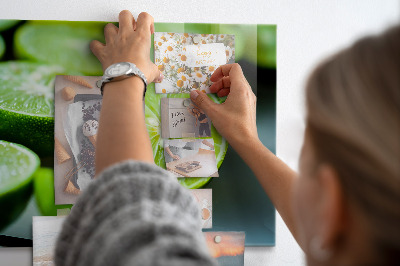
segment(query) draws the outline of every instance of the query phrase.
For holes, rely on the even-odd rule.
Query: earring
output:
[[[319,236],[314,236],[311,240],[309,244],[309,252],[312,257],[318,261],[324,261],[328,260],[331,256],[332,255],[331,251],[327,249],[322,247],[322,238]]]

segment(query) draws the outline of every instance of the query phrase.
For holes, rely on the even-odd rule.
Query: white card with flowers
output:
[[[191,90],[200,90],[209,94],[209,88],[212,83],[210,80],[212,73],[221,65],[235,62],[235,36],[223,34],[201,34],[179,33],[155,32],[154,39],[155,62],[159,70],[164,74],[164,80],[160,83],[155,84],[156,93],[190,93]]]

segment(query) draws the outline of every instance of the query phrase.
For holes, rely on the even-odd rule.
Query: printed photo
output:
[[[204,237],[205,235],[207,245],[210,251],[212,257],[216,258],[219,265],[222,266],[243,266],[244,264],[245,237],[245,232],[204,232]]]
[[[216,162],[214,142],[212,138],[208,138],[206,139],[180,139],[164,140],[164,151],[166,166],[167,170],[179,177],[218,177],[218,170]]]
[[[190,98],[161,98],[161,122],[162,138],[184,138],[207,137],[211,137],[211,121],[203,110],[193,104]]]
[[[212,228],[212,189],[192,189],[189,191],[191,191],[199,205],[200,212],[201,214],[202,224],[202,228]]]
[[[196,89],[208,93],[211,84],[210,77],[215,70],[221,65],[235,62],[235,36],[224,34],[196,34],[186,33],[156,32],[154,35],[154,41],[155,63],[165,76],[163,82],[155,84],[156,93],[188,93],[192,90]]]
[[[54,250],[56,241],[59,234],[61,230],[65,217],[49,216],[33,216],[32,219],[33,248],[33,266],[50,266],[54,265]]]
[[[55,198],[55,204],[71,204],[75,203],[77,197],[88,185],[95,175],[95,151],[97,134],[101,105],[101,98],[100,91],[95,85],[96,81],[101,77],[65,76],[57,76],[55,82],[55,141],[54,176]]]

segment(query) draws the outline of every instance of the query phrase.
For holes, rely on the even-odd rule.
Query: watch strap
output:
[[[147,87],[147,80],[143,72],[133,63],[128,62],[126,62],[130,64],[130,68],[131,72],[127,74],[121,76],[115,77],[108,77],[104,75],[100,81],[99,79],[96,83],[97,87],[99,87],[101,91],[101,95],[103,95],[104,85],[107,83],[114,81],[119,81],[133,76],[137,76],[141,78],[144,84],[144,97],[143,95],[144,98],[146,93]]]

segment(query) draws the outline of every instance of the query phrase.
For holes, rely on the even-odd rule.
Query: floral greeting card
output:
[[[159,70],[163,73],[165,78],[162,83],[156,83],[155,87],[157,93],[188,93],[192,90],[196,89],[208,93],[211,84],[210,77],[217,67],[221,65],[227,64],[235,62],[235,36],[223,34],[202,34],[176,33],[156,32],[154,35],[154,40],[155,62]]]

